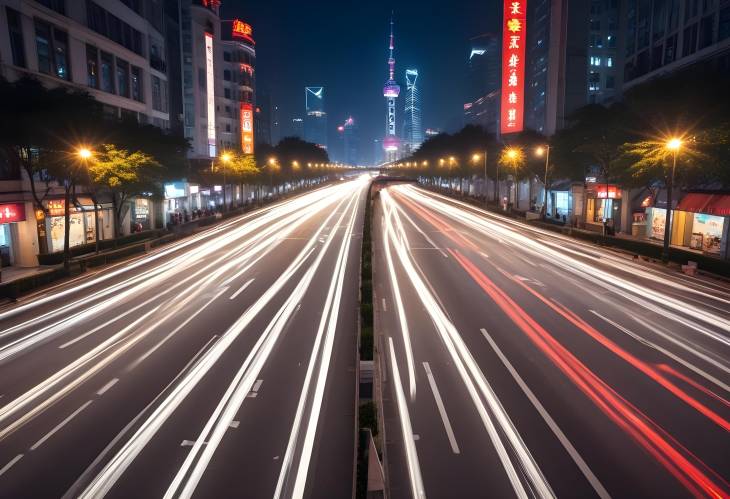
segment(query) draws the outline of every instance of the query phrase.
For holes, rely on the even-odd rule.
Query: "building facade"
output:
[[[404,155],[410,155],[420,147],[423,142],[422,111],[421,106],[422,105],[418,80],[419,73],[417,69],[407,69],[405,73],[406,88],[405,101],[405,108],[403,130],[403,141]]]
[[[625,40],[625,62],[623,68],[623,88],[627,89],[651,79],[697,64],[706,64],[725,70],[730,69],[730,5],[727,1],[713,0],[670,0],[662,2],[651,2],[647,0],[625,0],[625,14],[622,29]]]
[[[304,136],[305,140],[318,146],[326,150],[328,145],[327,114],[325,111],[324,87],[318,86],[309,86],[305,88],[305,107],[304,130]]]
[[[217,124],[221,132],[220,146],[224,148],[241,151],[245,154],[253,154],[255,141],[254,119],[255,109],[255,45],[252,26],[239,19],[221,21],[222,69],[223,95],[217,96],[217,109],[220,117]]]
[[[470,50],[468,62],[467,81],[467,101],[464,105],[464,125],[478,125],[489,132],[496,132],[499,120],[499,97],[501,66],[499,37],[491,33],[486,33],[470,39]]]
[[[177,2],[158,0],[89,0],[84,2],[65,0],[0,0],[0,75],[11,82],[25,76],[34,77],[47,87],[63,86],[86,92],[101,104],[104,114],[111,119],[131,119],[165,129],[171,129],[171,101],[169,91],[172,64],[168,38],[174,45]],[[47,183],[18,172],[0,177],[0,210],[9,215],[0,224],[0,252],[4,265],[33,266],[38,264],[37,255],[62,250],[64,243],[63,188],[54,181]],[[93,242],[98,234],[100,239],[113,238],[114,220],[109,199],[98,199],[100,222],[98,228],[93,215],[94,204],[81,186],[71,213],[69,245],[76,246]],[[152,228],[162,222],[155,219],[156,209],[150,199],[133,199],[118,229],[123,235],[136,227]],[[31,193],[31,181],[42,186],[44,209],[36,211]]]

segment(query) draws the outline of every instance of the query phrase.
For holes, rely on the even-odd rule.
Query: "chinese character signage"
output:
[[[254,154],[254,148],[253,105],[249,103],[240,103],[241,123],[241,143],[244,154]]]
[[[238,19],[234,19],[232,22],[231,36],[234,38],[241,38],[254,43],[252,36],[253,33],[252,26]]]
[[[215,103],[215,89],[214,68],[213,63],[214,59],[213,46],[213,34],[206,32],[205,37],[206,65],[206,83],[207,105],[207,132],[209,155],[211,157],[216,157],[216,152]]]
[[[56,200],[49,200],[47,203],[48,212],[49,216],[64,216],[65,212],[65,201],[62,199],[58,199]]]
[[[26,219],[25,212],[25,206],[22,204],[0,204],[0,224],[24,221]]]
[[[524,85],[525,63],[526,25],[526,18],[527,0],[505,0],[504,6],[502,61],[501,121],[501,134],[517,133],[523,130],[524,114]]]

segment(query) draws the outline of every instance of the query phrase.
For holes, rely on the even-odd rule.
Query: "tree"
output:
[[[260,172],[260,170],[257,166],[254,156],[250,154],[243,154],[240,152],[229,152],[229,158],[226,163],[226,167],[230,173],[231,177],[237,181],[243,193],[243,185],[248,181],[255,179]],[[233,204],[232,199],[230,204]]]
[[[128,208],[127,201],[134,196],[147,192],[157,191],[161,165],[150,155],[140,151],[130,151],[111,144],[105,144],[88,167],[92,182],[96,183],[109,191],[112,197],[114,217],[114,228],[115,238],[119,237],[122,218]]]

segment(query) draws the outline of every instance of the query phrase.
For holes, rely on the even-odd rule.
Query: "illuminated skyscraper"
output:
[[[412,153],[418,149],[423,141],[423,134],[421,114],[421,102],[419,89],[417,85],[418,73],[418,69],[407,69],[405,73],[406,81],[405,110],[405,116],[403,130],[404,148],[407,149],[406,154]]]
[[[316,87],[305,87],[305,119],[304,128],[305,140],[321,147],[327,150],[327,115],[324,109],[324,88],[320,86]]]
[[[387,105],[386,135],[383,141],[383,146],[386,161],[395,161],[399,158],[400,142],[396,133],[396,106],[395,101],[400,92],[400,87],[394,79],[395,71],[394,46],[394,33],[393,35],[394,22],[391,16],[390,27],[389,57],[388,61],[389,71],[389,78],[386,82],[383,90],[383,94],[386,99]]]

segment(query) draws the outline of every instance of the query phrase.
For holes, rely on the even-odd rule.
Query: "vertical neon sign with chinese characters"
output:
[[[526,20],[527,0],[505,0],[504,5],[503,34],[502,68],[501,117],[501,133],[506,134],[519,132],[523,130],[524,118],[524,86],[525,64]]]
[[[241,141],[242,149],[245,154],[254,154],[253,105],[249,103],[240,103],[241,125]]]
[[[206,60],[206,82],[207,104],[207,133],[209,157],[216,157],[216,140],[215,117],[215,92],[214,69],[213,34],[205,32],[205,38]]]

